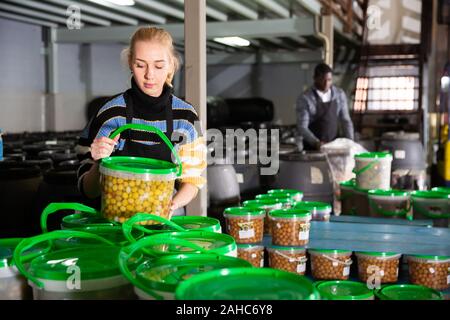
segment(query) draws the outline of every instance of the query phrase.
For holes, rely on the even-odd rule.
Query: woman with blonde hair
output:
[[[163,29],[152,27],[141,27],[132,36],[129,48],[124,52],[131,72],[131,88],[107,102],[90,122],[85,132],[84,142],[85,146],[91,146],[87,159],[83,161],[78,173],[79,178],[78,183],[80,191],[89,198],[98,198],[101,192],[98,160],[113,155],[147,157],[172,162],[171,152],[158,136],[152,133],[134,130],[127,130],[113,140],[107,137],[119,127],[129,123],[151,125],[163,131],[176,147],[183,165],[182,175],[177,183],[178,191],[171,201],[171,212],[188,204],[197,194],[199,189],[204,185],[205,181],[201,174],[206,166],[206,152],[205,143],[200,124],[197,114],[193,106],[173,95],[172,90],[172,81],[175,73],[179,67],[179,63],[171,35]],[[182,137],[181,141],[174,141],[175,136]]]

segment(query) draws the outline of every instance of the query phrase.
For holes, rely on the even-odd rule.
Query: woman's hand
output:
[[[180,188],[176,194],[173,198],[170,204],[170,213],[169,217],[172,217],[173,212],[177,209],[185,206],[190,202],[196,197],[198,192],[198,188],[194,185],[190,183],[182,183]]]
[[[92,158],[96,161],[105,158],[109,157],[113,152],[114,148],[117,144],[120,137],[120,134],[113,139],[108,138],[106,137],[102,137],[94,140],[90,147],[91,153]]]

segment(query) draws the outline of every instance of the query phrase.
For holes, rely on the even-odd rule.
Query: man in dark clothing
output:
[[[343,137],[354,140],[354,133],[353,124],[349,114],[347,98],[345,92],[332,84],[332,69],[326,64],[322,63],[316,66],[314,73],[314,85],[299,96],[296,103],[297,121],[297,127],[300,135],[303,139],[305,149],[314,150],[319,149],[322,144],[330,142],[338,138],[339,132],[339,124],[342,128]]]

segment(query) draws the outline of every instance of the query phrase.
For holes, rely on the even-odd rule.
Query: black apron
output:
[[[125,144],[123,150],[117,150],[113,155],[120,156],[131,156],[149,158],[172,162],[172,155],[170,149],[160,137],[155,134],[149,133],[158,137],[158,138],[152,140],[161,140],[160,144],[150,145],[146,145],[132,141],[135,133],[133,130],[125,130],[120,137],[125,139]],[[167,138],[171,141],[173,130],[173,122],[172,99],[170,97],[169,108],[165,107],[165,118],[167,129],[166,133]],[[126,106],[126,123],[131,125],[134,112],[134,103],[132,98],[127,91],[124,94],[124,98]]]
[[[315,120],[310,123],[309,128],[314,135],[322,142],[326,143],[335,140],[338,136],[338,108],[337,99],[333,99],[333,89],[332,94],[331,101],[324,103],[315,90],[313,90],[316,100],[316,113]],[[312,148],[314,146],[308,146]]]

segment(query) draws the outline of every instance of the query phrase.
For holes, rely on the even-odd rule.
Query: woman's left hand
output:
[[[170,210],[169,214],[170,214],[169,216],[171,217],[173,215],[174,211],[178,209],[180,206],[175,199],[172,199],[171,204],[170,202],[170,207],[169,211]]]

